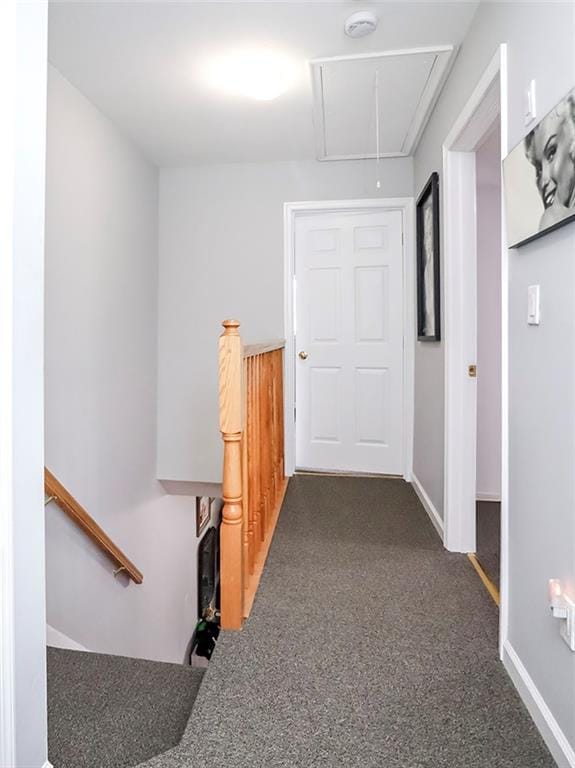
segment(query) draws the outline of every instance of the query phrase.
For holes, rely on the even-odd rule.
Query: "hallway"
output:
[[[241,633],[223,633],[207,671],[180,746],[141,765],[147,768],[171,768],[200,765],[206,768],[271,768],[308,766],[402,768],[550,768],[555,765],[497,657],[497,611],[465,556],[446,553],[411,487],[400,480],[298,476],[291,479],[271,551],[252,615]]]

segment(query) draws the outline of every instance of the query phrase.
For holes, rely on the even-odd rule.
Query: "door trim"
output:
[[[414,415],[415,300],[416,294],[415,279],[414,198],[383,198],[356,200],[301,202],[284,203],[284,334],[286,342],[284,360],[284,413],[285,435],[285,476],[293,476],[296,464],[295,449],[295,340],[294,317],[295,238],[295,226],[297,217],[330,213],[396,211],[402,212],[403,260],[403,384],[404,406],[403,420],[404,442],[403,477],[408,482],[412,479]]]
[[[508,149],[507,86],[507,49],[505,43],[499,47],[443,144],[443,195],[444,229],[443,266],[444,271],[445,363],[445,382],[444,545],[449,551],[474,553],[476,546],[475,504],[476,500],[476,431],[477,427],[475,379],[470,380],[466,374],[470,351],[476,348],[476,275],[475,151],[499,112],[501,131],[501,157],[505,158]],[[508,296],[508,258],[505,219],[504,198],[501,194],[501,423],[501,591],[499,647],[501,659],[507,635],[508,617]],[[460,254],[467,254],[469,258],[461,259]]]

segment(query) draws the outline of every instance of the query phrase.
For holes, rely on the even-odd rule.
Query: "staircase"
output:
[[[177,745],[187,724],[203,675],[202,670],[180,665],[108,655],[52,648],[47,649],[49,758],[54,768],[125,768],[136,765]]]

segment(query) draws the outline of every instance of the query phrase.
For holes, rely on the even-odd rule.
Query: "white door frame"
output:
[[[476,379],[468,377],[467,366],[476,362],[476,225],[475,152],[499,113],[501,128],[501,158],[505,157],[508,150],[507,99],[507,46],[501,44],[443,144],[443,188],[444,244],[443,248],[445,337],[445,459],[444,544],[449,551],[474,552],[476,548]],[[505,226],[505,216],[502,193],[501,200],[501,354],[502,358],[501,407],[502,426],[501,503],[501,582],[500,649],[507,633],[508,573],[508,260]]]
[[[411,481],[413,457],[415,309],[416,290],[415,285],[414,198],[378,198],[373,199],[309,202],[293,202],[284,204],[284,335],[286,340],[284,362],[285,473],[288,477],[294,474],[296,463],[295,450],[296,446],[295,429],[295,343],[294,322],[295,234],[296,217],[330,213],[390,211],[400,211],[402,215],[403,253],[403,299],[404,323],[403,366],[404,410],[403,418],[404,446],[403,478]]]
[[[48,32],[48,0],[27,3],[10,0],[0,4],[0,90],[4,118],[0,127],[0,358],[0,766],[48,768],[47,751],[44,531],[43,456],[43,302],[47,46]]]

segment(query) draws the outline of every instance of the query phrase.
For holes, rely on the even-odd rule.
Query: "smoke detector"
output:
[[[347,35],[353,38],[360,38],[368,35],[376,30],[378,23],[378,17],[373,13],[369,11],[359,11],[354,13],[346,20],[344,28]]]

